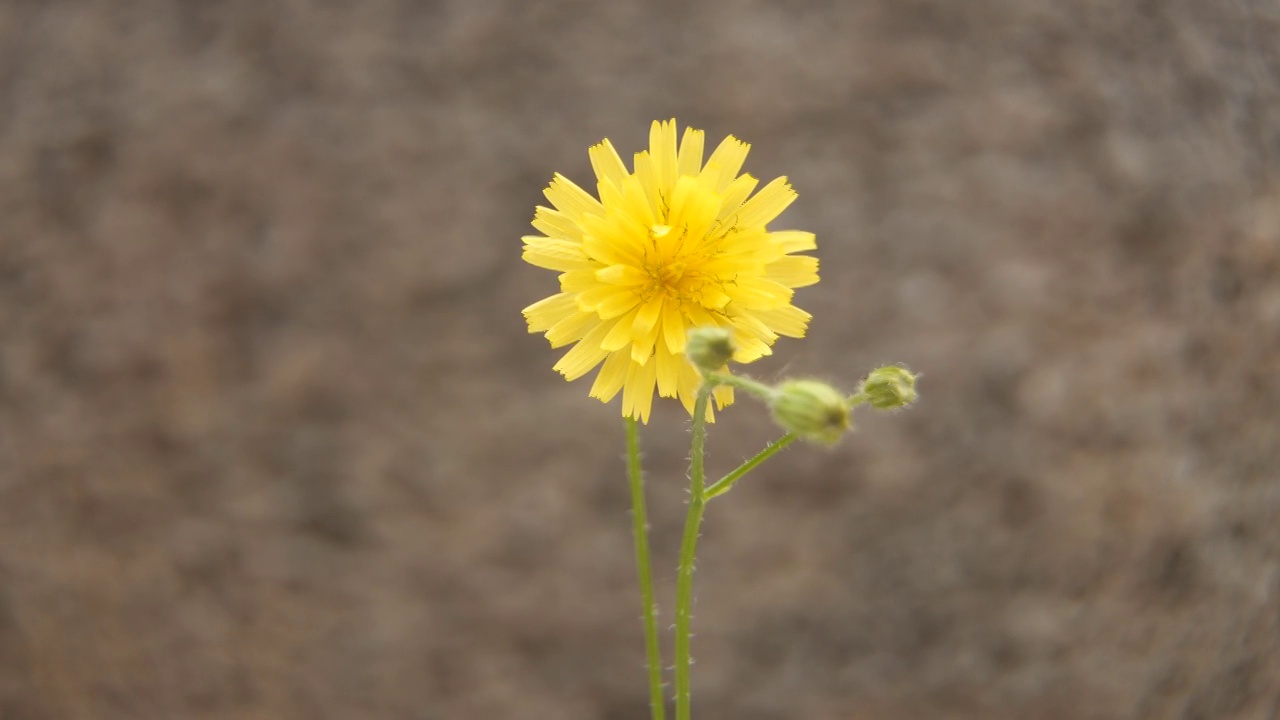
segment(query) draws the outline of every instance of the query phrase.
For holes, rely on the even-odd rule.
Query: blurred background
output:
[[[527,332],[519,309],[555,290],[555,275],[520,262],[520,239],[553,171],[592,187],[587,146],[609,136],[626,158],[646,144],[649,122],[665,117],[754,144],[745,170],[765,180],[787,174],[801,197],[774,227],[816,231],[824,279],[795,300],[815,315],[808,339],[782,341],[749,371],[765,380],[808,374],[852,386],[870,367],[898,360],[923,373],[920,404],[897,415],[858,414],[858,432],[834,451],[794,447],[709,509],[697,579],[695,709],[705,719],[1280,718],[1280,6],[1276,1],[926,0],[650,2],[12,0],[0,3],[0,716],[6,720],[151,718],[644,719],[647,710],[619,414],[550,370],[560,353]],[[667,626],[685,490],[686,415],[667,401],[644,432],[656,565]],[[725,471],[776,435],[763,409],[744,401],[711,430],[710,471]]]

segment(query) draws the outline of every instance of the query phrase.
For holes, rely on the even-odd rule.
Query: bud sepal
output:
[[[687,335],[685,354],[693,365],[705,376],[709,374],[723,371],[737,349],[731,330],[721,327],[702,327],[691,329]]]
[[[827,383],[814,380],[788,380],[776,386],[769,400],[769,406],[774,420],[789,433],[807,441],[833,446],[852,425],[850,404],[844,394]]]
[[[857,403],[864,402],[877,409],[886,410],[903,408],[915,402],[918,396],[915,386],[918,376],[902,365],[880,367],[872,371],[863,382],[859,391],[852,399]]]

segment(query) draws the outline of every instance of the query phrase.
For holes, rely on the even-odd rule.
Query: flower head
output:
[[[721,371],[732,358],[736,351],[731,330],[721,327],[707,327],[695,328],[689,332],[686,341],[685,356],[702,373],[713,373]]]
[[[902,365],[880,367],[872,371],[864,381],[860,392],[869,404],[878,409],[895,409],[905,407],[917,399],[917,392],[915,388],[917,376]]]
[[[845,397],[833,387],[823,382],[812,380],[789,380],[779,385],[770,401],[770,407],[775,421],[787,431],[811,442],[828,445],[834,445],[851,426],[850,407]]]
[[[545,332],[553,348],[574,344],[553,368],[572,381],[599,367],[590,395],[606,402],[622,391],[622,414],[647,422],[655,389],[661,397],[678,397],[691,413],[701,377],[685,356],[687,331],[699,327],[722,327],[733,332],[735,362],[750,362],[769,353],[778,336],[803,337],[811,315],[792,305],[793,289],[817,283],[817,258],[794,254],[815,249],[814,234],[796,231],[769,231],[765,227],[797,197],[784,177],[773,180],[752,196],[758,181],[748,174],[738,175],[750,146],[730,136],[703,162],[704,132],[687,127],[678,146],[675,120],[652,123],[649,150],[637,153],[629,171],[607,138],[588,151],[597,179],[598,199],[557,173],[544,194],[555,208],[538,207],[532,225],[544,235],[523,237],[526,262],[559,272],[560,292],[523,309],[531,332]],[[715,396],[720,407],[732,402],[732,389],[721,386]]]

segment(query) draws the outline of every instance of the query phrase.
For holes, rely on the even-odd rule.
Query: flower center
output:
[[[669,289],[675,289],[678,285],[683,276],[686,267],[684,263],[679,261],[660,266],[657,270],[657,275],[658,281]]]
[[[687,266],[685,262],[679,261],[660,261],[646,265],[645,270],[651,279],[648,293],[661,293],[675,300],[680,300],[687,292],[690,278],[686,277]]]
[[[672,225],[654,224],[649,227],[649,245],[642,268],[649,280],[640,295],[646,301],[657,295],[666,297],[679,305],[694,304],[709,308],[722,308],[728,301],[719,278],[706,272],[706,264],[713,256],[704,246],[705,228],[697,227],[691,232],[687,224]]]
[[[680,247],[672,245],[672,241],[680,239],[673,235],[676,229],[667,224],[655,224],[650,229],[650,236],[653,243],[654,253],[644,267],[651,279],[650,292],[661,292],[674,299],[680,299],[686,288],[682,288],[688,264],[680,258]]]

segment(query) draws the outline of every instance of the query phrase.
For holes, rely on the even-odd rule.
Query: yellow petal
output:
[[[602,282],[618,286],[629,287],[639,286],[648,284],[651,279],[647,273],[630,264],[615,264],[596,271],[596,278]]]
[[[640,295],[633,290],[629,289],[623,289],[603,299],[596,307],[596,312],[602,320],[620,316],[630,311],[640,303]]]
[[[662,331],[664,342],[660,347],[671,353],[684,353],[688,329],[680,312],[678,304],[674,301],[668,300],[667,304],[662,313]]]
[[[731,301],[730,296],[725,292],[722,284],[718,283],[707,283],[701,287],[697,293],[697,297],[699,302],[703,307],[711,309],[718,309],[722,308]]]
[[[623,188],[623,202],[621,206],[621,210],[627,218],[639,227],[646,228],[650,227],[658,221],[654,211],[656,205],[652,204],[645,184],[642,180],[637,169],[637,174],[628,177]]]
[[[646,301],[637,314],[632,327],[632,333],[636,336],[647,336],[652,332],[662,315],[664,307],[664,297],[659,294]]]
[[[726,187],[721,191],[722,199],[721,210],[718,217],[722,222],[717,234],[722,235],[737,230],[741,224],[738,214],[739,209],[758,184],[758,180],[749,174],[745,174],[726,183]]]
[[[697,391],[702,381],[701,375],[687,360],[678,367],[678,385],[677,396],[689,414],[693,414]]]
[[[633,341],[634,336],[631,330],[635,317],[643,305],[630,310],[620,317],[609,333],[602,339],[601,344],[604,349],[610,352],[621,350]]]
[[[584,254],[581,244],[561,239],[532,236],[522,237],[524,244],[523,259],[530,264],[552,270],[561,271],[590,268],[595,265]]]
[[[790,255],[778,259],[768,264],[765,268],[765,278],[790,288],[804,287],[815,284],[819,281],[818,272],[819,261],[815,257],[799,255]]]
[[[658,172],[652,158],[648,152],[640,152],[635,154],[633,163],[635,168],[634,176],[639,185],[644,191],[644,195],[649,208],[648,213],[654,220],[648,225],[664,222],[667,216],[668,206],[665,193],[660,185]]]
[[[612,328],[615,323],[611,322],[606,322],[598,325],[594,328],[556,363],[553,369],[563,374],[567,380],[575,380],[588,372],[601,362],[608,353],[600,347],[600,342],[603,338]]]
[[[639,266],[644,264],[644,247],[639,244],[638,238],[643,238],[647,231],[645,228],[614,215],[609,217],[589,216],[584,222],[583,250],[587,256],[605,265],[624,264]]]
[[[660,397],[675,397],[678,389],[679,369],[681,363],[687,363],[683,355],[674,355],[662,344],[658,344],[655,356],[650,364],[656,366],[656,377],[658,393]]]
[[[615,318],[629,311],[639,303],[639,296],[631,290],[608,285],[598,285],[577,295],[577,302],[579,310],[597,315],[603,320]]]
[[[583,218],[590,214],[604,214],[604,208],[597,200],[566,177],[557,173],[550,184],[544,191],[546,198],[559,210],[572,220],[580,224]]]
[[[769,234],[760,227],[754,228],[742,228],[724,238],[720,244],[720,252],[717,256],[717,260],[745,260],[761,265],[784,256],[785,252],[778,244],[772,241]]]
[[[553,325],[546,333],[546,338],[554,349],[582,339],[600,320],[599,316],[594,313],[576,312]]]
[[[718,197],[699,191],[697,180],[685,175],[678,180],[672,195],[669,223],[680,230],[672,235],[675,239],[670,252],[676,254],[700,241],[714,222],[719,208]]]
[[[601,178],[597,184],[598,196],[601,203],[604,207],[607,215],[621,205],[623,198],[622,183],[625,183],[625,177],[617,185],[613,180],[606,178]]]
[[[767,344],[771,344],[776,341],[778,336],[764,323],[754,316],[754,312],[739,312],[731,318],[731,325],[740,332],[763,341]]]
[[[723,315],[714,315],[705,308],[694,305],[685,305],[682,309],[687,315],[688,326],[691,328],[712,327],[721,327],[725,324],[722,320]]]
[[[734,283],[726,285],[724,289],[734,302],[748,309],[762,308],[769,309],[780,307],[790,303],[793,294],[792,290],[771,280],[747,275],[742,275],[737,277]]]
[[[635,293],[630,290],[616,286],[602,283],[597,281],[577,294],[577,303],[580,310],[585,311],[598,312],[603,304],[609,301],[612,306],[616,301],[614,296],[635,296]]]
[[[772,181],[758,192],[754,197],[744,203],[737,213],[738,220],[742,226],[747,227],[763,226],[774,219],[796,199],[797,194],[787,182],[786,177],[779,177]]]
[[[664,197],[669,198],[678,176],[676,136],[676,125],[674,119],[661,122],[656,121],[651,125],[650,136],[650,152],[659,189]]]
[[[535,215],[531,225],[549,237],[553,237],[580,242],[582,238],[582,230],[580,226],[567,216],[554,209],[538,206],[535,211]]]
[[[797,338],[804,337],[809,322],[812,316],[807,312],[792,305],[788,305],[774,309],[760,309],[752,311],[752,315],[769,327],[772,331],[780,335]]]
[[[772,351],[768,344],[761,340],[744,333],[735,333],[734,342],[738,347],[733,356],[733,360],[738,363],[749,363],[765,356],[771,355]]]
[[[559,277],[561,290],[566,293],[579,293],[601,286],[596,278],[594,269],[583,269],[581,270],[573,270],[562,273]],[[585,307],[581,309],[591,309]]]
[[[633,336],[632,339],[631,356],[634,363],[642,365],[647,364],[653,356],[656,343],[658,336],[658,328],[654,328],[648,334]]]
[[[718,165],[711,165],[702,168],[697,176],[698,186],[703,189],[709,194],[717,198],[720,205],[723,205],[723,195],[716,190],[720,185],[720,179],[723,173]]]
[[[595,397],[604,402],[610,401],[623,387],[631,361],[627,353],[616,352],[609,354],[600,369],[589,393],[590,397]]]
[[[752,252],[736,253],[725,252],[704,264],[701,269],[705,275],[725,279],[731,279],[743,274],[759,276],[764,273],[766,262],[756,259],[756,254]]]
[[[715,399],[717,407],[722,409],[734,402],[734,388],[722,385],[716,388],[713,392],[713,398]]]
[[[547,330],[562,320],[578,312],[578,308],[574,295],[566,293],[559,293],[532,304],[521,311],[528,321],[530,333],[542,332]]]
[[[626,177],[629,173],[609,139],[605,139],[589,149],[589,157],[594,171],[600,181],[607,181],[620,188],[622,187]]]
[[[647,424],[652,404],[656,379],[656,363],[649,363],[642,365],[632,362],[628,370],[628,376],[624,386],[623,395],[623,416],[636,417]]]
[[[704,132],[690,127],[686,127],[681,140],[678,156],[678,174],[682,176],[687,175],[699,175],[704,151]]]
[[[785,231],[776,231],[769,233],[771,239],[781,247],[785,253],[801,252],[816,249],[816,239],[814,233],[790,230]]]
[[[732,136],[727,136],[707,160],[707,166],[716,165],[721,173],[720,186],[715,189],[722,194],[737,175],[746,159],[750,146]]]

